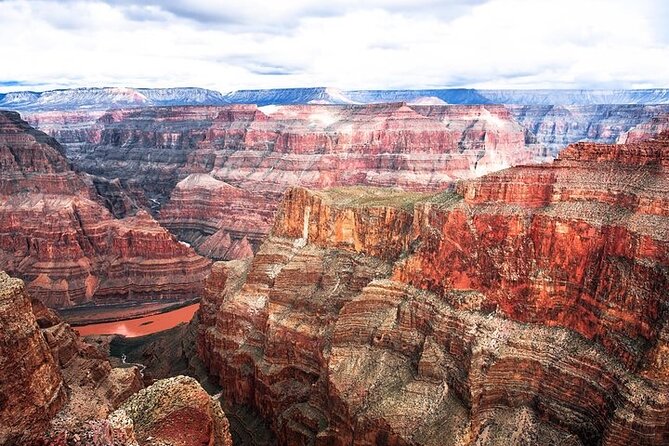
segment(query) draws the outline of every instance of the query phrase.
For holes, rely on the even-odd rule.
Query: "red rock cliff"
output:
[[[62,124],[52,115],[34,115],[30,118],[64,140],[80,137],[79,143],[68,142],[69,155],[77,166],[87,172],[112,179],[118,177],[126,184],[139,182],[149,198],[162,205],[158,220],[183,240],[189,242],[202,254],[218,259],[240,258],[249,255],[268,233],[283,192],[292,185],[316,188],[353,185],[399,186],[409,190],[437,190],[445,188],[455,179],[471,177],[532,160],[533,152],[525,143],[525,131],[502,106],[413,106],[398,103],[360,106],[307,105],[258,108],[250,104],[221,107],[168,107],[110,112],[99,119],[87,135],[78,133],[80,128],[76,117],[64,116]]]
[[[28,297],[21,280],[12,278],[0,271],[0,351],[0,444],[15,444],[32,441],[45,432],[50,420],[63,405],[67,398],[60,370],[40,331]]]
[[[0,388],[0,446],[62,445],[155,445],[157,440],[166,445],[231,445],[228,423],[218,403],[204,391],[194,379],[181,377],[158,381],[151,387],[143,390],[140,372],[136,367],[112,368],[105,354],[78,336],[71,327],[40,302],[29,297],[21,280],[10,277],[0,270]]]
[[[457,191],[434,195],[355,188],[314,192],[294,188],[287,193],[269,237],[252,261],[217,264],[208,282],[202,306],[198,353],[222,382],[227,401],[251,405],[270,421],[281,444],[501,445],[542,444],[662,445],[669,442],[668,294],[669,284],[668,137],[655,140],[620,146],[574,145],[551,165],[515,168],[458,184]]]
[[[0,268],[25,279],[30,293],[52,307],[65,307],[86,303],[121,301],[139,302],[150,299],[180,299],[198,296],[201,283],[209,268],[209,261],[199,256],[191,249],[181,244],[145,212],[123,219],[115,219],[105,207],[90,178],[71,170],[60,145],[44,134],[31,128],[14,113],[0,111],[0,252]]]

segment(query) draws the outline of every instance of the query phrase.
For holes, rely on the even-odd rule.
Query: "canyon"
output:
[[[81,338],[51,310],[47,309],[40,301],[29,296],[23,282],[0,271],[0,319],[3,329],[0,335],[0,444],[13,446],[48,445],[110,445],[139,446],[160,444],[168,446],[231,445],[228,422],[218,403],[207,394],[194,379],[181,376],[158,381],[144,390],[140,371],[135,367],[113,368],[104,352]]]
[[[242,105],[139,108],[108,111],[63,111],[29,112],[25,117],[30,123],[62,142],[75,168],[107,181],[97,185],[99,191],[110,197],[115,217],[124,217],[143,207],[165,227],[203,256],[216,260],[241,259],[252,255],[269,232],[283,192],[292,185],[316,189],[358,185],[399,187],[414,191],[436,191],[450,188],[456,180],[471,178],[511,166],[549,160],[570,143],[583,140],[613,144],[627,132],[669,112],[667,105],[586,105],[582,106],[534,105],[413,105],[402,102],[366,105],[300,105],[268,106]]]
[[[669,115],[664,90],[590,92],[455,90],[341,92],[335,89],[295,89],[220,93],[199,89],[112,89],[73,90],[0,96],[24,115],[0,110],[0,271],[0,316],[0,444],[104,444],[231,444],[230,431],[243,444],[300,444],[323,445],[663,445],[669,443]],[[82,338],[48,306],[69,314],[122,314],[202,298],[192,323],[140,338]],[[203,388],[220,398],[227,416]],[[123,351],[123,361],[107,357]]]
[[[351,185],[394,186],[415,190],[439,190],[450,186],[455,179],[477,175],[533,160],[537,147],[525,144],[525,131],[502,106],[408,106],[404,103],[359,106],[306,105],[259,108],[254,105],[235,105],[223,107],[180,107],[116,110],[102,115],[84,131],[81,124],[87,118],[78,112],[62,115],[47,113],[28,115],[27,119],[65,144],[69,158],[79,170],[117,182],[127,190],[144,192],[159,222],[203,255],[215,259],[243,258],[252,255],[268,232],[283,192],[290,186],[298,185],[316,188]]]
[[[0,112],[0,269],[26,280],[29,294],[51,307],[60,308],[86,304],[103,304],[115,302],[140,303],[151,300],[184,300],[198,296],[202,281],[209,271],[210,262],[179,242],[142,209],[137,209],[135,215],[119,219],[105,206],[123,196],[128,200],[114,207],[132,206],[132,200],[119,188],[114,189],[119,195],[102,196],[98,191],[99,184],[107,184],[106,180],[75,171],[65,157],[63,147],[49,136],[32,128],[14,112]]]
[[[662,445],[669,442],[669,379],[667,333],[669,322],[669,133],[620,145],[581,143],[570,146],[551,164],[516,167],[458,183],[456,188],[438,194],[359,187],[313,191],[294,187],[286,193],[271,232],[254,258],[215,263],[206,285],[199,316],[197,351],[211,372],[219,376],[225,401],[251,406],[269,422],[280,444],[498,445],[545,444],[592,445]]]

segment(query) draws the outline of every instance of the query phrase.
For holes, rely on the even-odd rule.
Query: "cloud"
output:
[[[665,63],[669,55],[669,8],[660,0],[561,0],[450,0],[333,0],[326,2],[311,0],[260,1],[248,0],[209,1],[53,0],[30,1],[8,0],[0,1],[0,14],[3,18],[0,39],[9,44],[1,45],[0,91],[82,86],[200,86],[225,91],[237,89],[306,86],[332,86],[347,89],[471,87],[518,88],[669,87],[669,66]]]

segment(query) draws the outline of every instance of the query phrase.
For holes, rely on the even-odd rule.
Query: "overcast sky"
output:
[[[484,88],[625,88],[669,87],[669,0],[262,0],[156,0],[32,1],[0,0],[0,92],[86,86],[122,86],[145,87],[196,86],[225,91],[247,88],[327,86],[350,89],[473,87]]]

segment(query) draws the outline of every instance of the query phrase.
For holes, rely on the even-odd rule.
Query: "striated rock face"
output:
[[[581,143],[570,147],[551,166],[515,168],[463,184],[458,189],[465,201],[445,212],[434,211],[427,216],[430,226],[438,229],[435,236],[421,235],[423,246],[397,270],[396,277],[416,286],[438,292],[451,288],[474,289],[485,293],[488,309],[521,321],[563,326],[602,343],[609,351],[632,368],[639,364],[646,349],[656,341],[665,317],[666,294],[669,284],[667,274],[669,219],[668,139],[666,134],[662,139],[641,143],[608,146]]]
[[[197,296],[209,267],[209,261],[199,256],[191,249],[181,244],[145,212],[141,211],[131,217],[116,220],[106,205],[120,215],[128,214],[136,207],[129,198],[110,182],[103,195],[97,194],[106,182],[95,181],[86,175],[73,172],[63,154],[62,147],[47,135],[31,128],[14,113],[0,111],[0,259],[0,267],[26,280],[29,293],[52,307],[66,307],[80,304],[122,301],[139,302],[150,299],[182,299]]]
[[[86,343],[52,311],[26,293],[23,280],[12,278],[0,270],[0,314],[2,330],[0,372],[0,445],[19,445],[42,444],[46,431],[50,432],[46,438],[56,438],[63,432],[78,431],[87,421],[105,417],[127,397],[143,387],[137,368],[113,369],[107,359],[92,346]]]
[[[368,105],[271,105],[258,108],[252,105],[180,107],[116,110],[103,115],[96,111],[34,112],[27,119],[64,143],[71,159],[76,167],[108,181],[97,190],[107,197],[105,204],[117,217],[132,215],[137,207],[149,208],[164,226],[205,256],[215,259],[243,258],[256,250],[269,230],[282,195],[289,186],[316,188],[359,185],[402,187],[407,190],[426,191],[444,190],[457,179],[470,178],[512,166],[553,157],[568,144],[582,140],[612,143],[631,129],[669,110],[667,105],[438,105],[432,101],[415,104],[395,103]],[[656,126],[646,132],[662,129]]]
[[[259,108],[250,104],[221,107],[177,107],[114,111],[102,116],[80,143],[68,143],[68,155],[75,165],[88,173],[114,179],[132,187],[138,182],[150,201],[161,207],[159,221],[202,254],[217,259],[241,258],[256,250],[269,229],[282,195],[286,188],[297,185],[315,188],[350,185],[397,186],[412,190],[433,190],[446,188],[456,178],[467,178],[532,160],[536,149],[525,147],[525,132],[502,106],[435,106],[398,103],[360,106],[303,105]],[[69,141],[79,136],[76,125],[56,125],[53,119],[36,114],[29,119],[40,123],[53,134]]]
[[[659,134],[669,131],[669,114],[663,114],[658,116],[655,116],[650,120],[634,127],[619,137],[617,142],[622,144],[627,143],[631,143],[655,138]]]
[[[669,134],[656,139],[623,145],[574,144],[551,165],[518,167],[460,183],[455,191],[433,195],[365,188],[347,188],[315,192],[292,188],[286,195],[270,235],[252,260],[216,264],[208,281],[199,316],[198,352],[211,371],[219,376],[225,400],[251,406],[268,419],[281,444],[497,445],[546,444],[661,445],[669,443],[669,327]]]
[[[187,446],[232,446],[228,422],[220,407],[220,404],[207,394],[194,378],[178,376],[158,381],[129,398],[117,411],[110,415],[109,419],[118,431],[121,426],[125,428],[126,439],[134,440],[138,445]]]
[[[210,397],[194,379],[182,376],[160,381],[144,390],[140,373],[136,367],[112,368],[105,354],[78,336],[73,329],[39,301],[28,297],[22,280],[12,278],[0,270],[0,416],[0,445],[41,445],[45,444],[94,445],[231,446],[228,422],[218,403]]]
[[[0,444],[14,444],[29,443],[44,433],[52,417],[60,410],[67,398],[59,367],[39,329],[36,318],[32,311],[30,299],[26,293],[23,282],[19,279],[10,278],[6,273],[0,271],[0,350]]]

